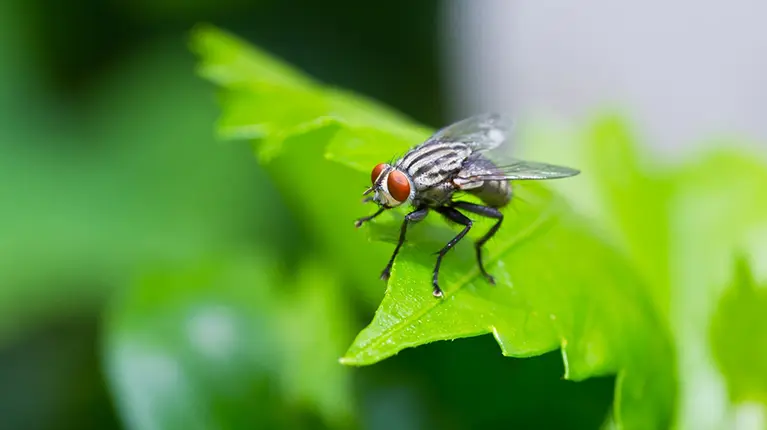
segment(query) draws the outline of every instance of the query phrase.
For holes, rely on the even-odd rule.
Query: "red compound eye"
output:
[[[404,202],[410,196],[410,184],[405,174],[397,170],[393,170],[389,175],[387,181],[388,190],[390,195],[399,202]]]
[[[371,183],[374,184],[382,172],[387,166],[387,164],[383,163],[376,165],[373,169],[371,173]]]

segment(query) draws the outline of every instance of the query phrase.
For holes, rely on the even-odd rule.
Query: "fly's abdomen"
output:
[[[510,202],[512,195],[511,184],[507,181],[490,180],[492,181],[484,181],[482,186],[467,191],[478,197],[488,206],[499,208],[505,206]]]
[[[508,204],[512,196],[511,184],[506,179],[498,179],[504,176],[492,161],[479,154],[476,154],[468,160],[453,182],[462,190],[472,194],[481,199],[486,205],[498,208]]]

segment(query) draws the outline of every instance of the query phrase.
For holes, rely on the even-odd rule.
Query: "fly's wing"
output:
[[[579,170],[563,166],[544,163],[521,160],[514,160],[513,162],[491,168],[485,173],[476,173],[471,175],[473,180],[485,181],[486,180],[539,180],[563,178],[574,176],[580,174]]]
[[[497,165],[483,156],[478,156],[462,170],[458,174],[453,180],[453,183],[463,190],[468,190],[480,187],[487,181],[534,180],[539,180],[563,178],[578,175],[580,171],[572,168],[544,163],[521,160],[516,160],[504,165]]]
[[[498,156],[491,155],[490,153],[508,153],[506,144],[510,139],[508,138],[513,127],[513,121],[509,116],[496,113],[486,113],[473,116],[449,125],[437,131],[424,142],[413,148],[406,154],[396,161],[397,166],[408,166],[430,147],[441,146],[450,146],[450,144],[459,143],[466,146],[460,149],[461,159],[474,154],[483,154],[496,161],[496,164],[504,164]]]
[[[510,140],[510,135],[514,126],[513,119],[507,115],[496,113],[486,113],[467,118],[447,126],[437,131],[427,142],[460,142],[466,144],[475,151],[484,152],[499,148]]]
[[[508,115],[497,113],[485,113],[468,118],[450,125],[436,132],[425,144],[438,142],[442,143],[459,142],[468,145],[473,151],[472,157],[473,161],[454,179],[455,183],[465,189],[471,188],[481,185],[482,181],[493,180],[537,180],[563,178],[578,175],[580,171],[567,167],[517,159],[511,156],[511,144],[513,140],[514,120]]]

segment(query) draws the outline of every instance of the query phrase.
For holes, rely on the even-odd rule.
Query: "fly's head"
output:
[[[364,196],[373,193],[372,200],[381,206],[388,208],[393,208],[413,199],[415,192],[415,188],[411,179],[408,174],[386,163],[382,163],[375,166],[371,173],[371,178],[372,186],[365,191]]]

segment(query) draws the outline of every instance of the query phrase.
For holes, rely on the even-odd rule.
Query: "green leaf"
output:
[[[663,317],[657,311],[645,277],[625,257],[632,252],[642,255],[628,246],[621,249],[616,239],[592,227],[587,220],[575,214],[563,198],[546,185],[528,184],[516,186],[517,201],[507,209],[503,229],[485,250],[489,269],[495,274],[499,285],[492,287],[479,275],[470,243],[461,244],[447,256],[441,275],[445,299],[434,300],[429,283],[435,252],[455,233],[442,224],[428,220],[413,228],[407,245],[398,259],[384,298],[371,324],[359,335],[341,362],[357,365],[372,364],[407,348],[434,341],[493,333],[505,355],[524,357],[562,348],[567,378],[579,380],[593,376],[617,374],[615,421],[626,428],[664,428],[671,422],[674,399],[673,354]],[[358,216],[350,202],[356,194],[349,182],[365,185],[370,166],[392,158],[428,136],[430,132],[365,99],[301,81],[279,82],[265,91],[259,88],[269,73],[252,79],[260,85],[229,85],[238,80],[218,81],[226,87],[222,120],[224,135],[234,136],[225,130],[258,130],[266,135],[243,133],[239,136],[257,138],[259,152],[284,195],[290,198],[297,213],[307,214],[324,249],[345,257],[346,270],[353,271],[360,267],[370,268],[373,255],[342,232],[342,226]],[[243,56],[253,48],[209,28],[193,36],[193,46],[214,46],[210,39],[226,39],[228,48],[241,43]],[[376,238],[393,237],[399,226],[391,218],[370,225]],[[306,182],[312,178],[333,178],[332,193]],[[384,263],[392,248],[378,245],[375,249],[376,262]],[[201,49],[203,65],[216,62],[217,56]],[[277,103],[278,119],[266,112],[268,103]],[[481,220],[473,230],[475,237],[490,226]],[[345,172],[320,158],[329,159],[352,169]],[[259,62],[263,52],[247,61]]]
[[[282,61],[257,49],[234,36],[209,25],[201,24],[193,29],[191,49],[199,55],[207,60],[199,65],[196,71],[205,78],[222,86],[231,87],[260,89],[264,87],[280,87],[309,86],[314,85],[314,81],[304,74],[297,71]]]
[[[219,123],[219,134],[226,138],[262,138],[258,146],[259,156],[262,161],[269,161],[280,153],[283,142],[288,138],[322,128],[329,127],[336,132],[328,148],[343,148],[350,151],[360,150],[380,156],[379,161],[391,158],[391,147],[405,149],[429,135],[429,129],[412,122],[404,116],[373,101],[341,90],[324,86],[294,70],[282,62],[229,34],[209,26],[198,26],[192,33],[191,43],[193,51],[203,58],[198,70],[201,75],[222,87],[221,102],[224,111]],[[371,169],[371,166],[362,166],[355,160],[351,162],[353,167]]]

